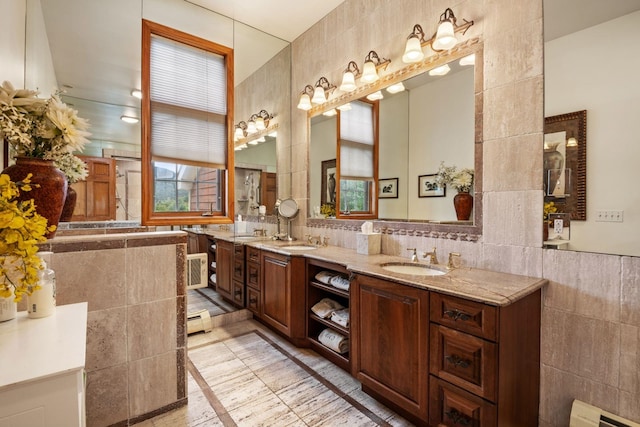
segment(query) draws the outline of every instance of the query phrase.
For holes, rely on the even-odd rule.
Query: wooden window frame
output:
[[[223,224],[233,223],[234,211],[234,154],[233,139],[234,83],[234,54],[233,49],[169,27],[146,20],[142,20],[142,119],[141,123],[142,133],[142,213],[141,224],[146,225],[170,225]],[[154,175],[151,145],[150,52],[152,36],[158,36],[225,57],[227,89],[227,107],[226,122],[227,154],[226,173],[221,182],[221,191],[223,199],[221,212],[214,213],[199,211],[167,212],[154,212]],[[220,165],[210,164],[209,168],[219,168]]]
[[[342,141],[340,128],[341,112],[338,110],[336,129],[337,133],[336,172],[336,178],[338,191],[336,193],[336,219],[352,219],[356,220],[369,219],[377,219],[378,205],[378,191],[379,135],[379,101],[370,101],[363,99],[357,100],[372,105],[373,123],[373,135],[374,139],[373,148],[373,176],[372,187],[369,194],[369,201],[370,211],[352,211],[348,214],[341,213],[340,208],[341,198],[340,183],[342,178],[340,174],[340,163],[341,141]],[[361,179],[348,177],[345,179],[369,181],[368,179]]]

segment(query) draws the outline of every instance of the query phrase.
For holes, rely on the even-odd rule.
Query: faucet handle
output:
[[[417,249],[415,248],[407,248],[408,251],[413,251],[413,254],[411,256],[411,261],[414,262],[418,262]]]
[[[328,246],[328,242],[330,238],[326,236],[323,236],[322,241],[322,246]]]
[[[409,251],[413,251],[413,254],[417,256],[417,248],[408,248],[405,250]]]
[[[450,252],[449,254],[447,266],[447,269],[452,269],[456,268],[455,262],[454,259],[456,258],[461,259],[461,254],[456,252]]]

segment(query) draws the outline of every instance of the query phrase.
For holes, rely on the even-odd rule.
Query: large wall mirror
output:
[[[637,112],[640,107],[640,88],[637,75],[640,59],[635,48],[640,42],[640,0],[602,2],[595,0],[544,0],[545,59],[545,117],[555,117],[586,110],[586,147],[577,147],[586,149],[586,214],[583,220],[570,220],[569,243],[561,247],[570,250],[625,255],[640,256],[640,194],[637,190],[635,171],[640,155],[638,140],[640,133],[640,123],[637,119]],[[561,212],[569,204],[558,204]],[[576,10],[584,10],[590,13],[576,14]],[[567,134],[567,141],[572,135]]]
[[[482,91],[482,50],[480,44],[470,44],[429,63],[422,64],[407,75],[388,81],[389,85],[401,82],[405,89],[394,93],[382,88],[383,99],[379,100],[379,131],[378,182],[378,220],[388,222],[409,222],[425,224],[427,230],[469,230],[474,233],[481,234],[481,189],[477,180],[474,189],[476,202],[475,214],[467,221],[458,221],[452,202],[457,192],[452,188],[441,191],[434,188],[435,175],[443,161],[447,166],[474,169],[476,174],[482,174],[481,150],[475,147],[481,143],[481,135],[476,128],[476,123],[481,123],[481,97],[476,95]],[[314,218],[323,217],[321,206],[326,199],[327,181],[325,164],[336,157],[338,119],[315,112],[310,118],[309,214]],[[445,65],[450,69],[446,74],[429,71]],[[477,55],[475,64],[467,61],[459,62],[473,53]],[[404,75],[402,70],[396,74]]]
[[[201,7],[198,1],[112,0],[105,2],[88,2],[84,0],[28,0],[27,5],[27,27],[25,69],[25,87],[38,88],[43,96],[48,96],[57,88],[64,90],[63,100],[79,111],[79,116],[89,119],[92,136],[82,155],[90,157],[113,157],[116,184],[115,217],[110,219],[140,221],[141,190],[140,175],[141,132],[139,123],[128,123],[121,120],[123,116],[140,118],[140,101],[131,94],[132,89],[140,88],[141,22],[143,18],[171,26],[175,22],[188,28],[206,22],[207,34],[214,41],[234,48],[234,83],[237,87],[251,80],[253,73],[289,46],[288,42]],[[277,138],[271,135],[268,142],[238,155],[237,182],[245,179],[247,171],[277,173],[275,161]],[[248,110],[243,104],[246,100],[235,97],[235,111],[237,116]],[[290,64],[283,61],[281,73],[290,76]],[[250,209],[236,202],[236,209]],[[282,92],[288,103],[288,92]],[[289,111],[277,111],[283,116]],[[249,118],[240,116],[236,121]]]

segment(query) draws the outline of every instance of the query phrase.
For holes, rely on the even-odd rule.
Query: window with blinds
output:
[[[229,142],[231,123],[233,77],[231,64],[233,60],[232,49],[147,21],[143,21],[143,187],[143,201],[144,223],[156,225],[183,224],[201,224],[227,221],[234,216],[227,197],[233,184],[233,160]]]
[[[374,195],[377,176],[377,142],[378,138],[377,123],[377,104],[357,101],[351,103],[352,109],[340,112],[339,138],[338,142],[340,183],[338,200],[339,206],[336,210],[338,216],[375,216],[376,206]]]

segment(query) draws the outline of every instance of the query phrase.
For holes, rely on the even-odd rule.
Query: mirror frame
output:
[[[377,81],[371,84],[359,87],[355,90],[341,95],[307,111],[307,138],[310,147],[310,121],[312,117],[348,102],[356,100],[376,91],[423,73],[446,63],[454,61],[475,53],[474,80],[475,127],[474,148],[474,198],[473,225],[458,225],[453,221],[418,221],[414,220],[398,221],[393,221],[374,219],[374,228],[388,234],[403,234],[468,241],[478,241],[483,232],[482,220],[483,216],[483,188],[482,178],[483,156],[483,55],[483,44],[479,38],[474,38],[458,44],[451,50],[433,54],[421,62],[407,65],[383,76]],[[310,227],[338,228],[348,230],[359,231],[363,220],[353,219],[330,219],[306,218],[306,225]],[[310,205],[307,212],[312,212]]]
[[[565,131],[567,135],[571,135],[575,137],[578,145],[571,155],[567,152],[564,168],[572,171],[570,179],[570,192],[568,198],[559,198],[546,194],[546,190],[544,196],[545,202],[552,201],[558,206],[561,212],[570,213],[570,220],[586,220],[586,177],[587,135],[586,131],[587,121],[587,111],[583,110],[564,114],[545,117],[544,134]],[[547,181],[547,177],[543,175],[543,180]],[[543,168],[543,172],[547,170]]]

